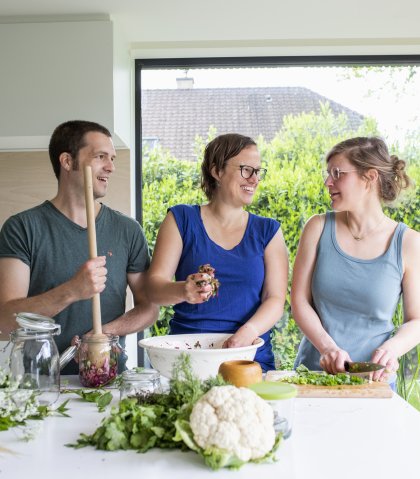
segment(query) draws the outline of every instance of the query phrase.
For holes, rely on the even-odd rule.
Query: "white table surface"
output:
[[[41,428],[34,440],[23,442],[15,429],[0,432],[0,446],[10,448],[15,454],[0,453],[0,479],[26,479],[34,477],[45,479],[121,478],[150,479],[165,478],[176,479],[217,478],[310,479],[344,479],[348,478],[413,479],[420,476],[420,413],[395,394],[391,399],[320,399],[302,398],[296,399],[293,432],[290,438],[282,442],[277,453],[278,460],[275,464],[246,465],[238,471],[221,470],[216,473],[206,467],[200,456],[192,452],[169,451],[154,449],[144,454],[133,451],[100,451],[90,447],[75,450],[64,445],[68,443],[75,443],[81,432],[92,434],[108,412],[99,413],[95,404],[85,402],[73,394],[61,395],[58,404],[70,397],[68,405],[71,418],[53,416],[39,422]]]

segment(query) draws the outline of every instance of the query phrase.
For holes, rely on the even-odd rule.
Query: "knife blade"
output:
[[[386,366],[376,363],[370,362],[353,362],[345,361],[344,363],[344,367],[347,372],[352,373],[367,373],[377,371],[382,369]]]

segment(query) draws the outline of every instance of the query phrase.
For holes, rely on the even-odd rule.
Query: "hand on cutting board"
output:
[[[337,347],[337,348],[327,350],[321,355],[320,360],[320,365],[327,373],[334,374],[345,371],[344,364],[345,361],[352,361],[348,353],[344,350]]]
[[[385,368],[381,370],[374,372],[372,378],[375,381],[387,381],[390,374],[394,374],[397,372],[399,365],[398,358],[391,348],[390,348],[384,343],[381,347],[376,349],[372,354],[371,361],[385,366]]]
[[[104,290],[107,277],[106,260],[105,256],[101,256],[89,260],[83,264],[70,281],[73,293],[79,300],[88,299],[98,293],[100,293]]]

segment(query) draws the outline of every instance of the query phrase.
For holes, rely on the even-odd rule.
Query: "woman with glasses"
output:
[[[256,359],[264,370],[274,369],[274,360],[270,340],[270,330],[282,316],[288,282],[288,257],[279,222],[249,213],[243,208],[251,204],[259,184],[267,170],[261,167],[261,159],[255,143],[251,138],[236,134],[219,135],[206,146],[202,166],[202,188],[208,200],[204,205],[179,205],[169,208],[168,213],[159,230],[152,261],[148,274],[148,290],[151,302],[162,305],[174,305],[174,316],[170,322],[170,334],[218,332],[233,333],[223,346],[236,347],[251,345],[259,335],[265,340],[264,346],[258,349]],[[200,265],[209,264],[215,269],[215,275],[220,284],[218,294],[213,298],[209,273],[197,273]]]
[[[393,202],[410,181],[405,171],[405,162],[390,154],[383,140],[374,138],[351,138],[334,146],[326,158],[327,169],[324,178],[331,200],[332,212],[312,217],[305,226],[300,242],[294,268],[291,299],[294,318],[305,335],[300,345],[296,365],[303,364],[313,370],[323,369],[331,373],[343,372],[345,361],[371,361],[386,366],[373,374],[373,380],[384,380],[398,369],[398,358],[420,342],[420,234],[386,216],[382,208],[383,204]],[[404,301],[405,324],[394,333],[393,316],[402,293]]]

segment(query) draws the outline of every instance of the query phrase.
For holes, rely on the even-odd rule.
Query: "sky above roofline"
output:
[[[271,86],[302,86],[310,89],[364,115],[376,118],[380,129],[389,141],[402,141],[407,131],[413,131],[413,125],[418,125],[420,118],[420,69],[410,82],[404,83],[407,73],[401,72],[392,76],[386,68],[381,72],[371,72],[366,76],[358,78],[348,76],[349,69],[345,67],[290,67],[268,68],[195,69],[183,70],[147,70],[142,72],[142,88],[148,89],[167,88],[176,88],[176,78],[188,76],[194,78],[194,88],[258,87]],[[401,88],[394,87],[400,84]]]

